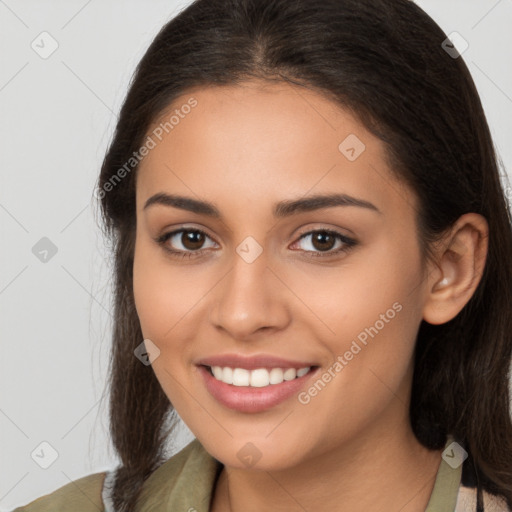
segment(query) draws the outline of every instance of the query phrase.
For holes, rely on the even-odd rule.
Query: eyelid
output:
[[[297,238],[300,238],[305,235],[314,232],[327,232],[342,236],[342,237],[356,241],[353,237],[354,233],[350,230],[335,226],[332,226],[324,224],[318,224],[311,226],[311,224],[304,228],[299,228]],[[351,235],[344,233],[348,231],[352,234]]]
[[[169,231],[165,231],[154,239],[159,244],[165,245],[168,240],[174,236],[180,233],[185,232],[195,232],[200,233],[212,240],[218,245],[219,245],[214,238],[205,230],[201,228],[197,228],[192,226],[180,226],[176,228]],[[171,250],[169,249],[171,252],[182,253],[200,253],[205,249],[200,249],[196,251]]]
[[[335,249],[330,249],[327,251],[314,251],[306,250],[298,251],[304,253],[309,257],[322,257],[326,259],[330,257],[335,257],[347,252],[351,249],[358,245],[359,241],[354,238],[346,235],[337,229],[333,228],[318,227],[307,229],[300,234],[299,233],[297,240],[291,245],[295,245],[308,236],[312,236],[317,233],[326,233],[341,241],[342,246]]]

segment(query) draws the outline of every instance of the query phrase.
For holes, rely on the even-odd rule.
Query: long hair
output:
[[[136,224],[135,191],[137,164],[131,159],[144,143],[150,125],[179,97],[196,87],[240,84],[252,78],[286,82],[318,92],[355,114],[362,124],[384,142],[393,172],[413,189],[419,200],[417,223],[423,254],[428,255],[431,244],[464,213],[475,212],[484,216],[489,224],[489,249],[483,276],[472,298],[454,319],[442,325],[421,324],[416,341],[410,419],[416,438],[428,449],[441,449],[450,433],[466,447],[477,473],[479,489],[501,494],[512,507],[512,431],[508,385],[512,347],[512,222],[500,177],[500,171],[487,121],[474,82],[461,56],[451,55],[441,46],[447,36],[429,16],[409,0],[196,0],[163,26],[137,66],[119,116],[115,132],[103,162],[97,186],[106,236],[111,240],[114,265],[114,316],[110,376],[110,429],[114,448],[121,462],[114,475],[113,502],[119,512],[132,512],[146,478],[165,461],[164,444],[174,429],[175,412],[152,371],[134,356],[134,350],[144,340],[134,305],[132,274]]]

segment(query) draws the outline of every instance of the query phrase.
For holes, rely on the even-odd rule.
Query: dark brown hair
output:
[[[356,114],[361,122],[385,143],[392,168],[419,198],[418,229],[424,254],[428,254],[430,245],[464,213],[475,212],[485,216],[489,225],[489,251],[483,276],[471,300],[453,320],[440,326],[421,323],[416,343],[410,418],[417,439],[429,449],[441,449],[450,433],[469,451],[479,488],[503,495],[512,508],[512,431],[508,385],[512,347],[512,223],[499,175],[499,169],[487,121],[475,86],[462,57],[453,58],[441,46],[447,35],[423,10],[408,0],[196,0],[161,29],[135,71],[101,170],[97,190],[101,203],[105,232],[112,244],[115,296],[110,381],[110,427],[113,444],[119,459],[112,501],[119,512],[132,511],[145,479],[165,461],[164,445],[173,428],[175,413],[150,367],[140,363],[133,351],[144,340],[134,305],[132,275],[136,221],[135,198],[136,166],[119,180],[118,172],[143,144],[150,126],[177,97],[200,86],[235,85],[250,79],[281,80],[319,92]]]

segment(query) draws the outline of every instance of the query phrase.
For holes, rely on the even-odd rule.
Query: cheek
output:
[[[331,301],[323,311],[324,319],[335,333],[323,338],[323,343],[334,358],[330,370],[319,377],[326,384],[319,383],[317,391],[311,390],[312,396],[303,396],[303,402],[309,401],[313,416],[322,415],[327,411],[345,422],[350,411],[347,428],[355,428],[373,417],[395,398],[405,402],[406,382],[412,361],[417,331],[421,321],[420,260],[412,245],[408,248],[403,244],[399,250],[389,246],[372,254],[370,261],[341,273],[339,277],[330,281]]]
[[[137,240],[134,257],[133,282],[134,300],[144,336],[162,341],[169,335],[174,326],[185,314],[196,297],[197,291],[188,282],[183,272],[177,271],[171,266],[162,253],[162,249],[153,247],[150,243],[144,240]]]
[[[135,305],[144,338],[152,340],[159,348],[162,356],[156,360],[154,365],[155,373],[163,364],[174,372],[181,372],[185,370],[195,346],[194,342],[199,336],[201,325],[200,319],[207,318],[208,291],[215,285],[212,281],[212,271],[200,266],[188,265],[181,266],[169,260],[160,248],[144,240],[136,242],[133,273],[133,284]]]
[[[135,304],[144,339],[150,339],[160,350],[159,356],[152,362],[152,368],[164,391],[174,407],[183,410],[187,405],[186,399],[179,384],[185,381],[184,371],[186,367],[188,342],[191,333],[184,329],[187,325],[187,313],[198,299],[189,284],[181,272],[172,267],[161,253],[161,249],[151,247],[150,243],[137,241],[135,251],[133,273],[133,287]]]
[[[162,352],[164,348],[164,341],[173,334],[173,327],[184,314],[183,307],[185,301],[183,295],[186,291],[178,293],[176,289],[180,289],[180,283],[173,279],[176,275],[169,272],[161,262],[161,256],[147,243],[137,241],[135,251],[133,273],[133,288],[135,305],[144,337],[150,339],[156,343]]]
[[[414,246],[395,248],[401,244],[388,244],[380,243],[356,257],[348,258],[337,267],[316,267],[309,265],[302,270],[283,270],[287,282],[293,283],[293,290],[307,308],[302,308],[308,321],[313,325],[313,315],[318,326],[317,335],[326,332],[326,338],[333,347],[342,350],[346,342],[365,332],[377,323],[378,330],[382,333],[398,328],[397,324],[408,323],[408,331],[413,325],[411,311],[418,300],[414,293],[420,270],[418,258]],[[408,313],[402,314],[396,310],[405,308],[407,302]],[[338,348],[334,340],[338,340]]]

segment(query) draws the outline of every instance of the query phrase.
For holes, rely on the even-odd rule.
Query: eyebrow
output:
[[[325,208],[341,206],[353,206],[368,209],[383,214],[373,203],[345,194],[337,194],[332,194],[316,195],[298,199],[281,201],[274,205],[273,214],[275,218],[284,218],[299,213],[312,211]],[[150,197],[146,202],[143,208],[145,210],[153,205],[160,205],[177,208],[218,219],[223,219],[220,211],[214,204],[209,202],[178,195],[172,195],[161,192]]]

